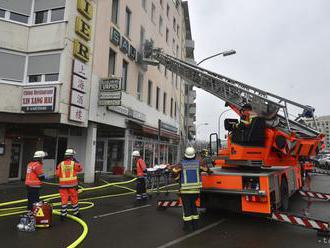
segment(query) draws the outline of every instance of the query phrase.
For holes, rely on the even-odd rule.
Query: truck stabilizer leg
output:
[[[324,193],[308,191],[299,190],[298,193],[304,197],[316,198],[317,199],[328,200],[326,201],[330,200],[330,194],[326,193]]]
[[[284,222],[289,224],[296,225],[310,229],[313,229],[318,231],[318,235],[322,235],[320,234],[326,235],[324,234],[329,235],[329,223],[323,221],[310,218],[299,216],[293,214],[276,212],[272,214],[271,219],[274,220],[281,222]]]
[[[182,204],[180,200],[178,199],[172,200],[166,199],[168,200],[158,200],[157,207],[159,209],[164,209],[176,207],[182,207]]]

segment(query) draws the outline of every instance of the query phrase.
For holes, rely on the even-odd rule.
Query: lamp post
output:
[[[218,118],[218,132],[219,146],[221,149],[221,144],[220,129],[220,122],[221,124],[220,120],[222,115],[227,112],[231,110],[232,109],[227,109],[222,112],[221,113]]]
[[[232,49],[231,50],[227,50],[216,54],[211,56],[207,57],[196,64],[199,65],[203,62],[210,59],[221,55],[225,56],[229,56],[237,53],[236,52],[236,51]]]

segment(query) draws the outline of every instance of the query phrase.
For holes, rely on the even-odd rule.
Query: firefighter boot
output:
[[[199,229],[199,221],[197,220],[192,220],[192,228],[194,232],[196,230]]]

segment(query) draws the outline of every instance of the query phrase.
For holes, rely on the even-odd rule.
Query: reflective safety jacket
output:
[[[136,164],[137,172],[137,176],[139,177],[143,177],[144,175],[144,173],[146,169],[146,165],[143,159],[141,158],[139,159],[138,159]]]
[[[196,160],[183,160],[182,162],[180,174],[180,192],[183,193],[200,193],[200,189],[202,185],[200,177],[200,161]]]
[[[64,187],[68,188],[77,186],[78,185],[77,172],[79,172],[82,170],[81,165],[77,162],[68,159],[68,160],[63,161],[58,165],[56,170],[56,174],[59,178],[59,183],[60,187]]]
[[[248,111],[245,115],[243,115],[241,119],[241,123],[243,123],[248,126],[249,125],[250,125],[252,121],[256,116],[257,118],[257,114],[256,113],[252,111]]]
[[[42,169],[43,164],[38,161],[33,161],[28,164],[27,169],[26,175],[25,184],[30,187],[41,187],[42,182],[41,181],[39,178],[43,176],[44,176],[43,167]]]

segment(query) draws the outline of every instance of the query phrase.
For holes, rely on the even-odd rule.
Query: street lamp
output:
[[[232,109],[227,109],[225,110],[219,115],[218,120],[218,133],[219,145],[221,149],[221,143],[220,128],[220,122],[221,124],[220,120],[222,115],[227,112],[231,110]]]
[[[207,57],[199,62],[199,63],[196,64],[199,65],[203,62],[207,60],[221,55],[225,56],[229,56],[237,53],[236,52],[236,51],[232,49],[231,50],[227,50],[216,54],[211,56]]]

